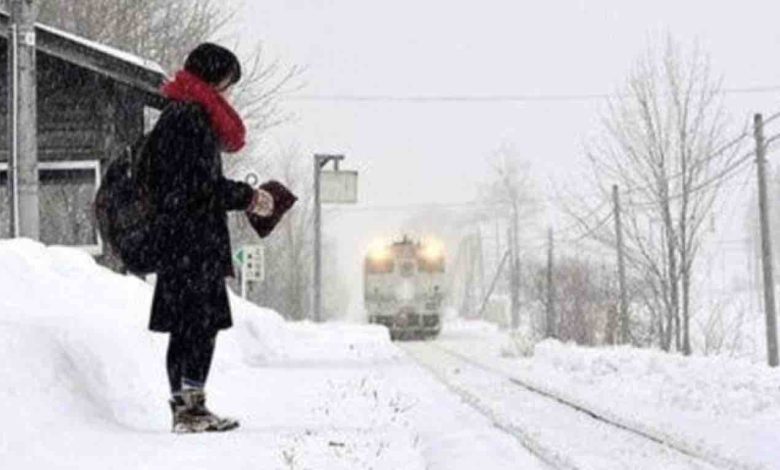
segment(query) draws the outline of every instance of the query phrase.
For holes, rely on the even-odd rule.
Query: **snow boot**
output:
[[[191,389],[182,391],[180,396],[176,397],[171,403],[173,414],[173,432],[178,433],[207,432],[217,432],[228,431],[236,428],[240,425],[238,421],[230,418],[220,417],[212,413],[205,405],[206,397],[204,391],[199,389]]]
[[[209,426],[209,422],[194,415],[184,401],[181,396],[176,396],[169,401],[172,413],[172,432],[176,434],[205,432]]]

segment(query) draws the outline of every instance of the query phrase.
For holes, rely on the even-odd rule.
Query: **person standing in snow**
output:
[[[235,54],[220,46],[205,42],[188,54],[183,70],[161,90],[170,101],[147,139],[145,150],[151,152],[149,187],[156,209],[157,241],[160,258],[149,326],[151,331],[169,333],[170,337],[166,360],[171,392],[170,406],[173,414],[172,432],[223,431],[236,428],[239,421],[218,416],[207,410],[204,390],[219,331],[233,326],[224,277],[234,276],[226,211],[243,210],[264,217],[273,212],[273,200],[270,193],[223,177],[221,152],[235,153],[244,147],[246,130],[241,118],[226,99],[229,89],[241,79],[241,66]]]

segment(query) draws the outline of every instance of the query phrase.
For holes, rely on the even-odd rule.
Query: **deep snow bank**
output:
[[[534,352],[533,369],[537,372],[566,374],[571,380],[603,388],[615,388],[614,393],[619,393],[628,384],[642,384],[630,391],[632,399],[663,407],[673,407],[679,411],[703,413],[714,416],[729,416],[737,419],[752,420],[770,411],[780,417],[780,373],[765,366],[744,360],[712,356],[706,357],[687,357],[650,350],[627,347],[601,348],[585,348],[550,340],[537,344]]]
[[[777,429],[780,418],[780,371],[750,360],[721,356],[684,356],[625,346],[591,348],[547,340],[528,348],[528,354],[509,354],[512,345],[524,341],[524,336],[513,338],[480,322],[459,321],[445,327],[441,345],[445,347],[476,358],[526,382],[636,428],[644,430],[729,462],[738,462],[749,468],[780,469],[780,438]]]
[[[546,387],[579,399],[594,409],[601,409],[678,442],[684,442],[704,453],[743,464],[748,468],[780,469],[780,451],[777,424],[780,420],[780,371],[743,359],[734,359],[722,356],[688,357],[628,347],[598,348],[585,348],[549,340],[536,345],[533,359],[526,364],[524,374]]]
[[[17,416],[20,423],[35,428],[66,414],[81,420],[96,415],[109,418],[118,425],[137,428],[156,427],[168,419],[166,410],[158,404],[168,393],[163,361],[168,336],[149,332],[147,326],[153,286],[135,277],[116,274],[96,264],[92,257],[78,250],[64,247],[48,247],[29,240],[0,240],[0,344],[4,345],[4,357],[0,365],[0,416]],[[215,360],[215,369],[288,361],[350,361],[392,359],[398,355],[382,328],[351,327],[348,336],[338,324],[319,329],[307,324],[289,325],[275,312],[255,306],[230,293],[235,327],[221,334]]]
[[[410,423],[399,423],[395,393],[377,379],[354,379],[377,362],[392,360],[400,355],[382,328],[368,326],[287,324],[277,313],[246,302],[230,293],[235,327],[220,334],[209,384],[210,402],[216,410],[241,417],[243,425],[238,432],[220,436],[176,436],[169,434],[168,388],[164,362],[168,336],[147,331],[153,286],[135,277],[119,275],[96,264],[90,256],[76,249],[47,246],[25,239],[0,241],[0,343],[3,347],[0,374],[0,415],[5,420],[0,430],[0,468],[138,468],[161,469],[193,464],[198,468],[299,468],[424,468]],[[339,421],[334,413],[345,399],[351,403],[343,408],[358,413]]]

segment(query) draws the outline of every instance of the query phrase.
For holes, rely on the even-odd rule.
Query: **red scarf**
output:
[[[205,107],[209,115],[212,127],[216,133],[225,151],[232,153],[238,151],[244,147],[245,143],[246,129],[240,116],[235,110],[216,89],[195,75],[185,70],[177,73],[174,80],[165,84],[162,89],[163,95],[172,100],[199,103]]]

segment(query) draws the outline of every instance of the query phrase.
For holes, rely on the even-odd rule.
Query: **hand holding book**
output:
[[[280,221],[283,216],[296,202],[297,198],[290,190],[280,183],[274,180],[270,180],[260,185],[256,190],[252,203],[246,212],[249,221],[252,226],[258,235],[263,238],[269,235]]]

